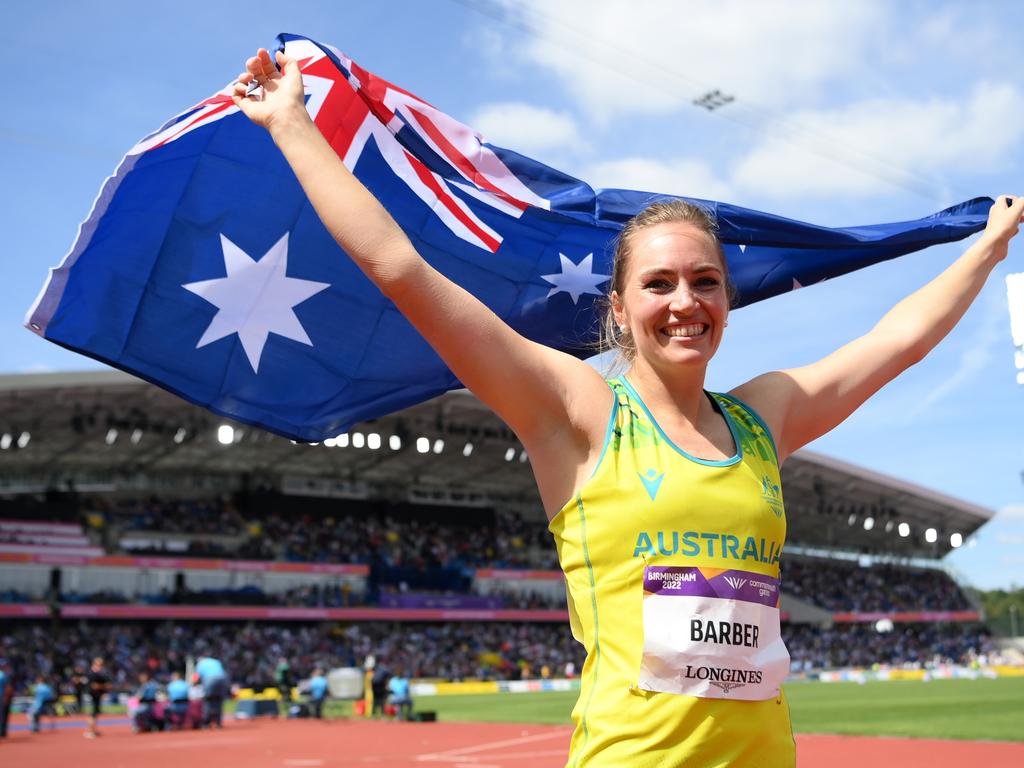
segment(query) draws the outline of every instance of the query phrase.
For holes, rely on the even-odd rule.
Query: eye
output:
[[[664,278],[653,278],[643,282],[643,288],[646,290],[660,291],[671,290],[673,286],[671,282]]]
[[[694,283],[695,287],[701,290],[714,290],[720,285],[720,281],[714,277],[706,277],[699,277]]]

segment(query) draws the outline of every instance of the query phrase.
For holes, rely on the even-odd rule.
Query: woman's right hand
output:
[[[239,75],[232,94],[233,101],[251,121],[271,131],[277,126],[286,123],[295,118],[308,119],[305,104],[302,77],[296,62],[281,51],[276,52],[277,68],[273,62],[267,49],[260,48],[256,55],[246,60],[246,71]],[[261,87],[250,93],[246,93],[254,81]]]
[[[995,260],[1002,261],[1007,255],[1009,241],[1016,236],[1024,219],[1024,196],[1013,197],[1001,194],[995,201],[989,212],[987,225],[981,239],[991,243]]]

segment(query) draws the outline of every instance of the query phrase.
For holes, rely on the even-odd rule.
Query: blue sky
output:
[[[0,287],[0,373],[80,369],[98,364],[40,340],[20,326],[47,273],[66,253],[104,178],[138,139],[235,77],[247,55],[285,30],[335,44],[365,67],[401,85],[479,130],[493,143],[514,148],[600,186],[618,186],[717,199],[825,225],[852,225],[916,218],[974,196],[1024,192],[1024,101],[1016,74],[1024,71],[1021,4],[994,3],[651,2],[646,4],[574,0],[511,3],[444,0],[288,4],[252,1],[243,7],[212,2],[42,2],[8,6],[8,116],[0,135],[5,184],[0,220],[8,242]],[[958,328],[931,356],[881,392],[850,420],[811,448],[999,511],[996,519],[949,561],[968,581],[984,587],[1024,584],[1024,445],[1019,436],[1024,389],[1016,383],[1004,280],[1007,273],[1024,271],[1023,236]],[[766,370],[805,364],[866,331],[890,306],[950,263],[962,245],[929,250],[736,312],[708,385],[724,390]],[[693,99],[716,88],[736,99],[713,113],[692,105]]]

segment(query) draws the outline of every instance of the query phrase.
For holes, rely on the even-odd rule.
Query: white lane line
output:
[[[524,752],[502,753],[500,757],[502,760],[527,759],[531,759],[539,757],[566,756],[567,750],[560,749],[558,750],[534,751],[530,752]]]
[[[454,749],[441,752],[423,754],[416,757],[416,761],[440,761],[444,762],[463,761],[471,762],[475,759],[468,756],[473,753],[484,752],[505,747],[540,741],[553,738],[566,738],[567,734],[561,731],[554,731],[530,735],[517,738],[483,743],[472,746]],[[503,753],[502,758],[508,756]]]

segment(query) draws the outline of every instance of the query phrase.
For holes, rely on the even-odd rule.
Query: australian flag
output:
[[[231,102],[231,85],[177,116],[131,149],[103,187],[71,250],[51,273],[25,321],[28,328],[49,340],[135,374],[215,412],[301,441],[318,441],[347,430],[354,423],[397,410],[462,386],[422,338],[352,263],[327,232],[268,133],[248,121]],[[581,357],[590,355],[597,326],[595,300],[608,289],[612,240],[626,220],[663,195],[611,189],[596,192],[585,183],[514,152],[487,143],[479,134],[412,94],[363,69],[337,49],[286,33],[277,41],[302,69],[310,115],[347,167],[383,202],[425,260],[472,292],[516,330],[534,340]],[[819,227],[718,202],[702,201],[717,217],[740,306],[935,244],[960,239],[983,228],[990,199],[976,199],[917,221],[836,229]]]

